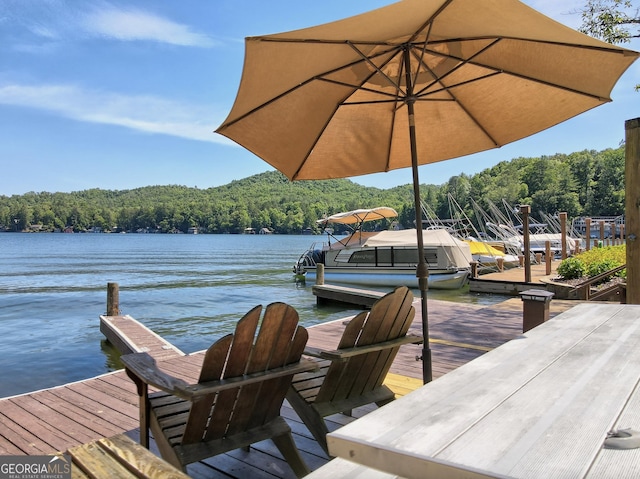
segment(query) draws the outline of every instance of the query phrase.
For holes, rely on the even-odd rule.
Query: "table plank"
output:
[[[523,387],[517,391],[496,410],[483,418],[461,438],[439,454],[439,458],[467,464],[516,477],[583,477],[601,448],[607,432],[613,427],[615,418],[620,414],[635,387],[639,369],[638,356],[628,352],[640,350],[640,323],[636,318],[618,313],[610,319],[619,323],[615,329],[604,325],[588,338],[579,342]]]
[[[577,306],[535,329],[404,397],[329,435],[328,442],[332,454],[407,477],[423,477],[425,463],[447,469],[457,467],[496,477],[507,475],[515,477],[583,477],[599,451],[606,434],[622,411],[637,382],[640,361],[640,306],[591,303]]]
[[[635,479],[640,477],[640,448],[624,450],[606,449],[603,448],[600,452],[593,465],[586,477],[593,479],[608,479],[612,477],[619,479]],[[631,429],[636,431],[640,431],[640,382],[638,382],[628,405],[618,419],[612,429]]]

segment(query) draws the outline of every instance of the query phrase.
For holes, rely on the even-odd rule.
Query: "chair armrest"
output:
[[[398,347],[407,344],[420,344],[424,342],[423,337],[409,334],[404,337],[373,344],[329,351],[325,351],[314,348],[308,348],[313,351],[308,352],[305,348],[305,354],[335,361],[336,360],[343,360],[355,356],[372,352]]]
[[[162,371],[158,368],[155,360],[148,353],[135,353],[122,356],[121,360],[125,365],[128,374],[133,374],[141,382],[152,386],[186,400],[191,400],[200,396],[214,393],[224,390],[285,376],[318,369],[317,363],[304,358],[297,362],[286,366],[227,379],[217,380],[195,384],[189,384]]]
[[[309,356],[320,358],[321,358],[323,353],[325,353],[325,350],[318,348],[314,347],[306,346],[304,350],[304,355]]]
[[[286,376],[292,376],[298,373],[310,371],[319,369],[317,362],[302,358],[300,361],[286,366],[244,375],[227,379],[216,380],[197,384],[179,386],[177,395],[191,400],[201,396],[219,392],[225,390]]]
[[[187,385],[185,381],[174,377],[164,372],[159,369],[155,360],[147,353],[134,353],[121,356],[121,360],[124,364],[128,375],[131,377],[135,376],[140,382],[146,384],[175,395],[179,395],[179,391]]]

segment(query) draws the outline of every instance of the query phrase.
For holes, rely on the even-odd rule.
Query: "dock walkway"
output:
[[[138,401],[133,382],[126,377],[124,371],[120,370],[94,378],[17,396],[0,399],[0,455],[31,455],[50,454],[101,438],[123,433],[138,441]],[[515,298],[490,307],[433,300],[428,302],[434,379],[519,335],[522,327],[522,302]],[[291,473],[270,440],[253,445],[250,453],[239,449],[190,466],[188,472],[191,477],[225,477],[291,477]],[[304,459],[313,471],[329,460],[291,408],[285,404],[283,415],[292,427],[294,437]],[[422,378],[421,362],[415,360],[420,353],[421,345],[407,345],[402,347],[391,370],[398,382],[409,381],[408,391]],[[309,327],[309,346],[334,348],[344,328],[345,319]],[[159,356],[166,355],[176,358],[184,353],[158,341],[159,336],[150,332],[136,339],[141,343],[153,339],[156,345],[138,344],[137,348],[146,348]],[[577,304],[569,301],[551,301],[551,317]],[[330,429],[335,429],[354,419],[340,414],[331,417]],[[411,332],[421,334],[420,308],[417,300],[416,305],[417,314]],[[135,319],[119,320],[120,331],[126,330]],[[198,361],[198,354],[184,356],[180,361]],[[356,417],[366,414],[371,408],[361,408],[353,412]],[[413,378],[413,383],[405,378]]]
[[[530,282],[525,282],[525,269],[522,267],[509,268],[502,271],[483,274],[475,278],[471,278],[469,282],[469,291],[473,292],[508,295],[515,295],[525,290],[539,287],[544,290],[548,282],[553,278],[557,276],[557,268],[561,261],[555,260],[551,262],[551,269],[550,274],[547,274],[547,268],[545,263],[539,264],[532,264],[530,271],[531,273]]]

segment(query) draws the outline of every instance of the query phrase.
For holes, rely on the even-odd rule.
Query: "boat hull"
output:
[[[338,268],[324,267],[324,280],[328,283],[337,283],[373,286],[406,286],[415,289],[419,288],[415,269],[409,270],[396,269],[390,270],[355,268]],[[429,272],[428,285],[429,289],[442,289],[453,290],[462,288],[468,282],[470,274],[469,270],[464,269],[450,272]],[[316,269],[307,267],[305,276],[308,281],[316,281]]]

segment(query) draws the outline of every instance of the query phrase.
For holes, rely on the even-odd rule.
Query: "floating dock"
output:
[[[384,292],[347,287],[335,285],[330,285],[325,284],[321,285],[316,285],[312,286],[312,293],[316,296],[318,305],[333,302],[348,304],[365,307],[370,307],[379,299],[386,294]]]

